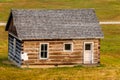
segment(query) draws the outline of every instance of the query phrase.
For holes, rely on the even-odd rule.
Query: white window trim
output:
[[[92,44],[92,65],[94,62],[94,42],[84,42],[84,46],[83,55],[83,63],[84,61],[84,54],[85,52],[84,53],[85,49],[85,44]]]
[[[49,58],[49,43],[40,43],[39,52],[39,59],[45,60]],[[41,45],[43,44],[47,44],[47,58],[41,58]]]
[[[71,42],[67,42],[63,44],[63,51],[66,52],[73,52],[73,43]],[[65,44],[71,44],[71,50],[65,50]]]

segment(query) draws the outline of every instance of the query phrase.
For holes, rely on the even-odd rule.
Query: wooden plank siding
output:
[[[13,25],[13,19],[11,19],[10,25],[8,26],[10,26],[8,30],[10,34],[11,33],[14,34],[16,37],[17,35],[16,27]]]
[[[9,45],[8,50],[8,58],[12,61],[18,66],[22,65],[21,64],[21,56],[22,46],[22,42],[21,41],[17,39],[13,36],[10,34],[9,33],[8,39],[9,43],[8,41],[8,47]],[[14,39],[16,39],[15,46],[14,43]]]
[[[24,41],[23,46],[23,52],[29,53],[28,54],[28,59],[30,60],[26,61],[22,61],[23,66],[26,62],[27,63],[30,65],[66,65],[70,64],[68,65],[73,64],[83,64],[83,58],[84,46],[84,42],[93,42],[94,44],[94,64],[98,64],[100,60],[100,51],[99,53],[100,40],[98,39],[77,39],[73,40],[44,40],[34,41],[36,40],[32,41],[33,40],[29,41]],[[49,50],[48,55],[49,53],[48,59],[43,60],[39,58],[40,47],[40,43],[49,43]],[[63,50],[64,46],[64,43],[73,43],[73,51],[69,52],[67,52]]]

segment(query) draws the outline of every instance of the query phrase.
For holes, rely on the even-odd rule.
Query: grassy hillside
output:
[[[97,67],[83,67],[79,66],[70,68],[62,67],[64,68],[59,68],[41,69],[22,69],[18,68],[10,63],[7,58],[7,34],[4,30],[4,27],[0,27],[0,80],[119,80],[120,78],[120,27],[119,27],[120,25],[102,25],[102,28],[104,32],[105,36],[106,37],[102,40],[101,41],[101,66]]]
[[[35,8],[40,9],[69,9],[73,8],[71,9],[78,8],[95,8],[97,15],[100,21],[119,21],[120,17],[120,1],[118,0],[0,0],[0,21],[5,21],[5,23],[7,19],[11,8],[22,8],[26,9],[30,8],[37,9]]]

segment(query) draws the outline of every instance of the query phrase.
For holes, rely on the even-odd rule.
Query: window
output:
[[[65,43],[64,46],[64,50],[67,51],[72,51],[72,43]]]
[[[91,50],[91,44],[85,44],[85,50]]]
[[[41,44],[40,47],[40,59],[47,59],[48,57],[48,44]]]

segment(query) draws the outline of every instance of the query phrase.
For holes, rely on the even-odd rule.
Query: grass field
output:
[[[120,17],[120,1],[118,0],[0,0],[0,21],[6,22],[7,19],[11,8],[22,8],[26,9],[30,8],[35,9],[69,9],[73,8],[71,9],[86,8],[95,8],[97,15],[100,21],[119,21]]]
[[[106,37],[102,40],[101,41],[101,65],[98,67],[84,67],[78,66],[70,68],[68,67],[59,68],[41,69],[22,69],[18,68],[10,63],[7,58],[7,34],[4,30],[4,27],[0,27],[0,61],[0,80],[120,80],[120,25],[102,25],[102,28],[104,32],[105,36]]]

